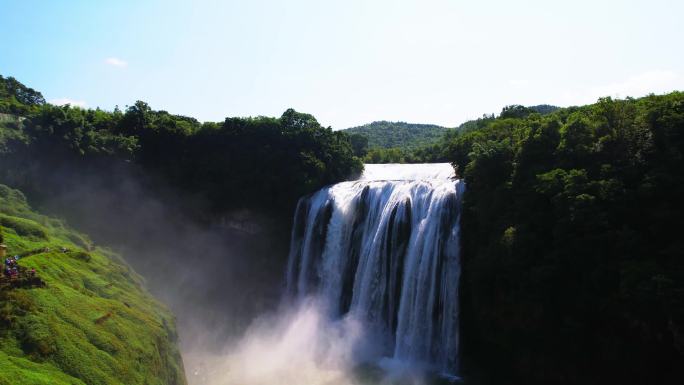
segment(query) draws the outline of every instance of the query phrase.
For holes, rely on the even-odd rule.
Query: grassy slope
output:
[[[26,257],[20,260],[20,265],[36,269],[40,278],[48,285],[43,288],[0,290],[0,384],[90,384],[186,384],[181,358],[175,343],[176,337],[174,319],[168,310],[156,301],[144,290],[140,278],[118,256],[100,248],[93,248],[87,238],[66,227],[58,220],[39,215],[31,211],[21,193],[0,184],[0,219],[10,255],[48,246],[51,251]],[[60,247],[65,247],[72,251],[62,253]]]

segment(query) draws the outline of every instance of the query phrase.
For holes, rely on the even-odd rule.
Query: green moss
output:
[[[10,255],[26,253],[33,250],[38,252],[20,259],[19,264],[27,268],[35,268],[39,276],[46,284],[45,288],[6,289],[0,290],[0,384],[147,384],[186,384],[181,358],[175,343],[176,335],[173,317],[167,309],[153,298],[142,286],[142,279],[111,251],[91,247],[86,237],[73,231],[59,221],[41,216],[31,211],[21,193],[0,185],[0,197],[1,217],[5,239]],[[83,250],[84,245],[89,245],[89,250]]]

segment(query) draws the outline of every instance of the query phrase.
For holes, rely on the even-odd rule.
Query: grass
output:
[[[177,337],[172,314],[144,289],[142,279],[113,252],[94,246],[87,237],[70,229],[60,221],[33,212],[20,192],[0,184],[0,220],[9,256],[47,247],[50,251],[34,254],[20,259],[19,264],[30,269],[35,268],[39,277],[47,284],[44,288],[3,289],[0,293],[0,385],[67,384],[107,385],[112,384],[178,384],[185,385],[185,376],[176,342]]]

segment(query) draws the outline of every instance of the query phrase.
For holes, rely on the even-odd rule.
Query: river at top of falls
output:
[[[334,319],[353,317],[361,321],[383,361],[392,365],[417,364],[442,373],[457,374],[458,364],[459,328],[458,282],[460,274],[460,205],[464,184],[455,178],[452,166],[447,163],[432,164],[367,164],[361,179],[328,186],[300,200],[295,214],[287,274],[287,291],[290,298],[301,299],[314,297],[326,304],[328,316]]]

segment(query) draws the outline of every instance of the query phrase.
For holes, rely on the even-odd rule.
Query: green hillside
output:
[[[435,125],[427,124],[416,124],[401,122],[376,121],[372,123],[342,130],[348,134],[360,134],[368,138],[368,148],[392,148],[415,149],[437,142],[443,135],[446,132],[447,128]]]
[[[40,215],[31,210],[21,192],[0,184],[0,225],[9,256],[24,255],[18,262],[22,269],[36,269],[37,279],[44,285],[29,285],[24,275],[12,280],[3,276],[0,287],[0,385],[42,384],[61,385],[147,384],[182,385],[186,384],[182,361],[175,343],[177,338],[173,317],[167,309],[151,297],[144,289],[140,277],[116,255],[104,249],[94,247],[87,237],[72,230],[56,219]]]

